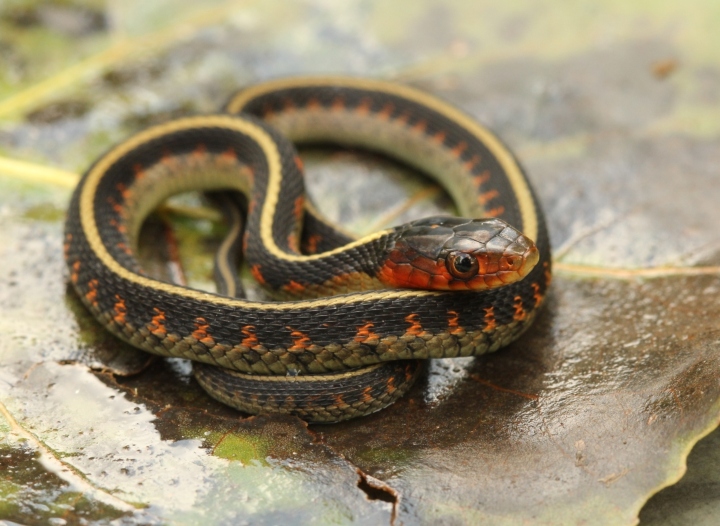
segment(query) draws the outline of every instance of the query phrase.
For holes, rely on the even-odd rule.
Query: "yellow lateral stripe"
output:
[[[270,224],[277,202],[281,178],[279,153],[270,137],[259,127],[249,122],[230,115],[211,115],[181,119],[156,126],[139,133],[117,146],[100,159],[88,174],[81,191],[79,207],[81,224],[89,245],[103,264],[111,271],[123,279],[141,286],[183,297],[227,306],[268,310],[286,310],[344,304],[383,299],[418,297],[430,297],[439,293],[423,291],[379,291],[374,293],[332,297],[328,299],[277,303],[255,302],[224,297],[181,287],[162,282],[133,273],[120,265],[107,251],[101,239],[94,214],[94,201],[100,181],[113,164],[129,152],[145,143],[161,136],[197,126],[209,126],[231,129],[251,137],[259,144],[267,157],[269,173],[267,198],[263,206],[262,221]],[[277,252],[278,257],[302,259],[315,259],[326,256],[293,256],[282,253],[275,244],[268,227],[260,234],[269,238],[264,240],[268,249]],[[362,243],[376,236],[369,236],[350,245]],[[343,251],[347,246],[337,250]]]
[[[235,275],[237,271],[233,271],[230,267],[230,263],[228,260],[230,249],[237,240],[243,234],[242,225],[242,219],[239,212],[235,206],[230,206],[230,212],[232,215],[232,219],[230,223],[231,228],[219,248],[216,257],[216,262],[222,276],[228,296],[234,297],[238,294],[235,285]]]
[[[0,176],[4,175],[21,179],[31,182],[47,183],[70,188],[74,188],[77,184],[80,177],[75,173],[59,169],[44,166],[30,162],[0,157]]]
[[[494,134],[464,113],[447,103],[422,91],[407,86],[379,80],[373,80],[349,77],[317,76],[319,77],[301,77],[273,80],[250,87],[237,94],[227,105],[226,110],[235,113],[249,100],[269,91],[302,87],[326,85],[379,91],[404,98],[428,107],[461,126],[474,135],[493,153],[506,175],[512,187],[520,209],[523,224],[520,230],[531,239],[537,239],[538,228],[537,213],[530,188],[520,168],[512,155]]]
[[[223,370],[224,373],[247,380],[256,381],[274,382],[287,383],[291,382],[300,383],[307,382],[314,383],[322,381],[335,381],[339,377],[345,379],[362,376],[371,373],[377,369],[386,365],[382,363],[378,363],[356,369],[340,372],[336,374],[318,374],[306,375],[300,374],[296,376],[276,376],[270,375],[248,374],[228,369]]]

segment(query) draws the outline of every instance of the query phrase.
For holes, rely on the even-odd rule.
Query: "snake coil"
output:
[[[544,220],[535,195],[516,160],[492,133],[454,107],[422,91],[393,83],[341,77],[272,80],[241,91],[230,100],[222,114],[182,118],[149,128],[110,149],[87,170],[72,197],[65,229],[65,256],[72,285],[91,313],[113,334],[147,353],[194,359],[196,380],[216,399],[248,413],[287,412],[313,422],[333,422],[367,414],[388,406],[406,392],[418,374],[418,359],[480,355],[501,348],[516,339],[532,323],[550,282],[550,250]],[[297,143],[330,143],[379,151],[424,172],[446,187],[464,218],[428,218],[353,239],[326,223],[305,200],[301,161],[290,141]],[[233,229],[254,277],[279,301],[263,302],[191,289],[149,277],[136,258],[138,233],[145,217],[168,196],[189,190],[241,192],[247,199],[246,229]],[[224,286],[235,281],[229,250],[217,263]]]

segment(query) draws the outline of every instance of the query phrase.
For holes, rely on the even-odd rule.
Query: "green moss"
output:
[[[270,448],[270,441],[262,436],[255,434],[233,432],[221,437],[213,450],[213,454],[218,457],[240,462],[245,465],[259,461],[262,465],[267,465],[266,459],[268,451]]]

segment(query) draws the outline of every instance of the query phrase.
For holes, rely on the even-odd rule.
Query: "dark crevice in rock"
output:
[[[400,499],[400,493],[382,481],[364,473],[360,468],[356,467],[356,471],[359,477],[357,485],[359,489],[363,491],[369,500],[378,500],[392,504],[392,510],[390,524],[393,525],[397,514],[397,509]]]

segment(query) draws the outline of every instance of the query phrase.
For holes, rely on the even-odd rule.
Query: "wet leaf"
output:
[[[717,206],[720,67],[716,4],[706,0],[684,8],[669,2],[644,5],[610,2],[588,8],[580,3],[559,11],[549,2],[514,1],[500,6],[478,2],[270,2],[10,2],[0,5],[0,439],[0,518],[24,524],[184,523],[633,524],[639,515],[644,524],[713,524],[718,509],[716,431],[700,442],[688,459],[689,472],[677,485],[656,493],[681,478],[690,448],[720,422],[720,212]],[[554,247],[556,276],[548,303],[531,331],[505,351],[479,358],[432,361],[412,393],[380,414],[334,426],[309,426],[294,418],[271,416],[248,418],[210,399],[192,379],[188,362],[177,359],[154,360],[109,336],[88,314],[67,286],[61,248],[64,212],[78,173],[109,145],[144,126],[181,115],[216,111],[236,88],[257,80],[301,72],[346,72],[402,80],[445,97],[500,133],[525,165],[546,210]],[[328,217],[359,233],[452,208],[440,188],[387,159],[355,151],[303,150],[310,195]],[[223,233],[216,214],[192,195],[170,203],[148,227],[151,240],[166,236],[168,221],[180,246],[176,260],[145,242],[143,257],[154,274],[167,275],[180,262],[192,287],[211,288],[212,253]]]

